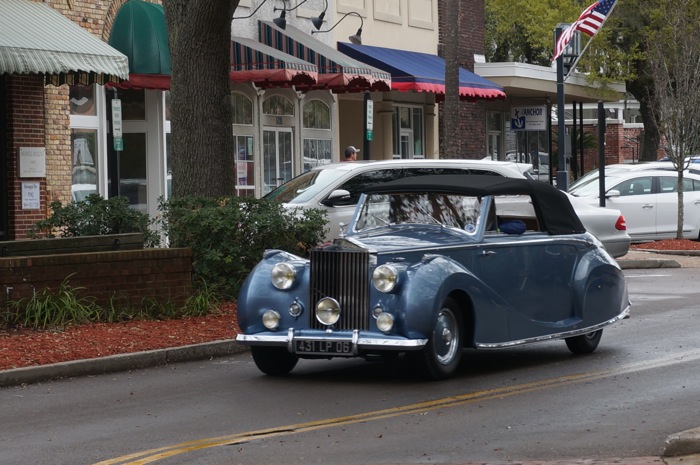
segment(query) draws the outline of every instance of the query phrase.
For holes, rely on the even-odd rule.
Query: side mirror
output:
[[[350,192],[346,190],[342,189],[336,189],[330,193],[328,197],[321,202],[323,205],[332,207],[341,202],[349,200],[351,196]]]
[[[605,196],[607,198],[615,198],[620,197],[620,191],[615,189],[612,189],[607,192]]]

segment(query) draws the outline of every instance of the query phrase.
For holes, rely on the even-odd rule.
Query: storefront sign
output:
[[[27,210],[36,210],[40,209],[40,182],[21,182],[21,191],[22,209]]]
[[[511,107],[511,130],[518,131],[540,131],[547,130],[547,111],[546,106],[527,106]]]
[[[43,147],[21,147],[19,150],[19,160],[18,169],[20,178],[27,178],[46,177],[46,149]]]

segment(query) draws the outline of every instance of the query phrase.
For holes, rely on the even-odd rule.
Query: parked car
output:
[[[550,185],[538,181],[487,176],[435,175],[399,179],[365,188],[345,236],[312,250],[309,260],[280,250],[269,250],[244,282],[238,301],[239,342],[250,346],[255,364],[267,375],[289,374],[300,358],[362,357],[369,359],[405,353],[413,367],[430,379],[443,379],[455,374],[463,348],[493,349],[562,338],[572,353],[590,353],[598,347],[603,328],[627,316],[630,306],[624,277],[618,265],[593,235],[587,233],[565,194]],[[528,213],[519,208],[523,204],[531,206]],[[511,209],[514,199],[518,208]]]
[[[678,221],[678,198],[677,187],[678,177],[676,171],[647,169],[649,170],[623,170],[607,171],[604,179],[606,207],[621,211],[626,220],[628,232],[633,242],[675,238]],[[682,230],[684,238],[696,240],[700,239],[700,175],[687,170],[683,179],[683,194],[684,214]],[[600,205],[598,180],[570,188],[570,193],[590,205]]]
[[[522,179],[526,179],[525,173],[533,167],[528,164],[497,161],[486,159],[480,160],[470,159],[397,160],[348,162],[320,166],[296,177],[267,194],[265,198],[282,202],[289,209],[300,208],[304,209],[315,208],[325,210],[328,216],[328,231],[325,239],[331,240],[340,234],[341,226],[349,223],[361,193],[366,187],[406,177],[435,174],[487,175]],[[625,222],[621,215],[602,209],[592,209],[579,202],[574,201],[576,209],[580,214],[586,228],[602,241],[609,253],[615,257],[623,256],[628,252],[630,239],[625,230]]]

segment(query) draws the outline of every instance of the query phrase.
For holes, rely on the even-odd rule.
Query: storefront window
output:
[[[278,116],[294,116],[294,107],[291,101],[284,97],[280,95],[274,95],[264,100],[263,105],[263,112],[265,115]]]
[[[303,152],[303,171],[307,171],[317,166],[331,163],[332,159],[332,141],[330,132],[331,126],[331,117],[330,108],[325,102],[318,100],[312,100],[305,103],[303,109],[303,123],[304,127]]]
[[[504,113],[500,112],[489,112],[487,118],[487,129],[488,133],[487,146],[487,151],[486,155],[490,157],[494,160],[503,160],[504,155],[502,152],[502,147],[504,124]]]
[[[233,112],[233,124],[242,125],[253,125],[253,105],[251,100],[245,96],[239,93],[231,93],[231,100]]]
[[[119,90],[117,96],[122,102],[122,119],[125,121],[146,121],[146,113],[145,92],[143,89],[137,90],[130,89],[128,90]]]
[[[119,195],[127,197],[131,206],[136,209],[145,213],[148,212],[147,182],[146,149],[146,133],[125,133],[123,137],[125,149],[120,155],[119,160]]]
[[[234,136],[237,149],[237,158],[235,163],[236,167],[236,196],[254,196],[254,159],[253,144],[254,140],[252,136]]]
[[[408,159],[415,158],[424,158],[425,154],[424,127],[424,113],[422,107],[399,106],[395,106],[393,111],[392,124],[393,156],[396,158]]]
[[[97,130],[85,129],[71,129],[71,142],[73,154],[72,159],[72,201],[83,201],[89,194],[98,193],[98,185],[97,165],[98,161],[97,152]]]
[[[70,87],[69,93],[70,109],[70,115],[97,116],[97,110],[95,94],[95,86],[74,85]]]

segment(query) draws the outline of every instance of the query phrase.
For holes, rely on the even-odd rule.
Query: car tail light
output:
[[[615,226],[616,229],[621,231],[625,231],[626,229],[626,224],[625,219],[623,215],[620,215],[617,220]]]

